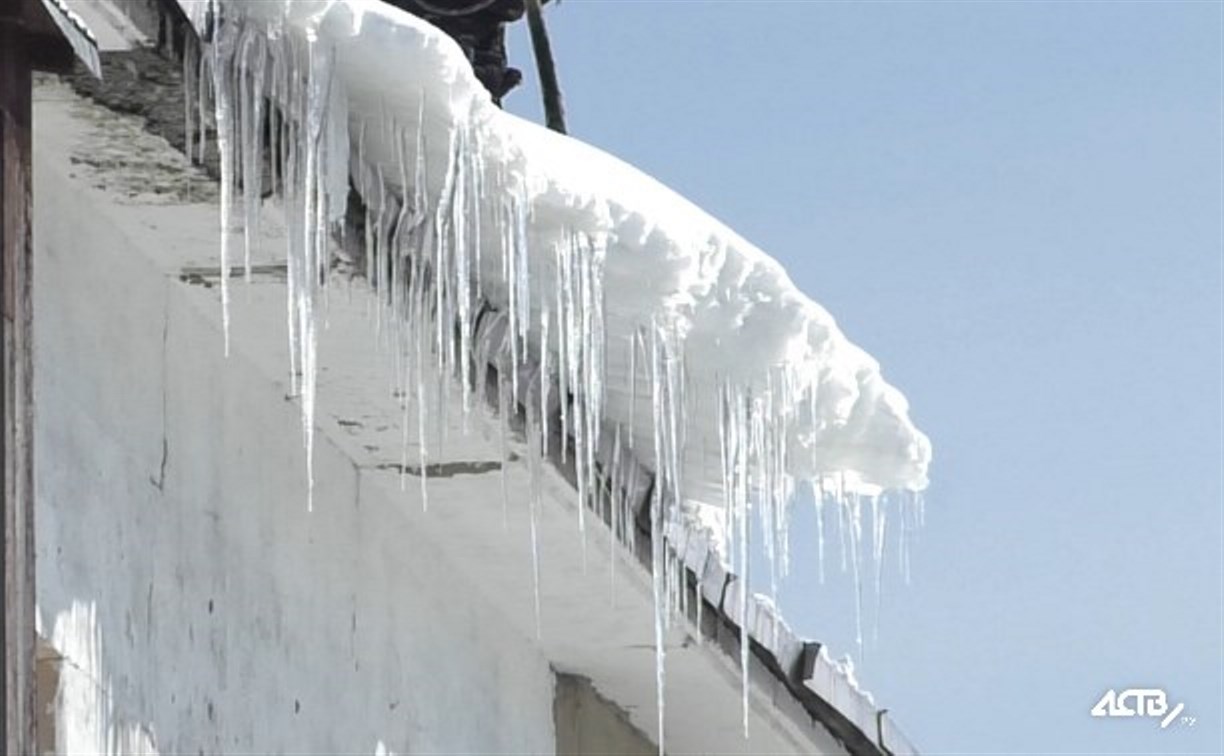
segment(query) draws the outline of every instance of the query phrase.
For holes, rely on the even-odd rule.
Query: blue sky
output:
[[[945,2],[851,3],[691,0],[567,0],[548,12],[572,133],[628,160],[691,198],[784,263],[799,287],[831,310],[848,335],[882,361],[886,377],[905,392],[936,449],[925,526],[915,550],[909,586],[887,569],[879,641],[867,646],[861,677],[925,753],[1224,752],[1221,386],[1221,126],[1221,5],[1211,2]],[[793,524],[800,553],[781,599],[784,612],[801,633],[853,651],[854,615],[848,578],[816,581],[813,518],[802,513]],[[1161,687],[1198,722],[1162,730],[1151,720],[1092,719],[1089,710],[1106,689]],[[515,30],[511,53],[529,81],[508,100],[511,111],[541,118],[525,29]]]

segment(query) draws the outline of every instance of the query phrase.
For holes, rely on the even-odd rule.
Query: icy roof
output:
[[[384,341],[401,367],[397,389],[416,402],[417,444],[423,462],[430,446],[428,413],[438,397],[458,389],[465,412],[479,404],[488,379],[504,425],[521,415],[532,475],[547,458],[569,468],[584,512],[599,507],[618,538],[639,515],[644,522],[661,623],[686,550],[675,534],[697,534],[724,574],[736,558],[746,575],[751,512],[759,512],[772,562],[785,571],[788,511],[796,485],[809,484],[849,513],[855,543],[861,539],[862,498],[911,508],[926,485],[931,444],[910,420],[904,396],[882,379],[878,363],[844,337],[829,313],[797,289],[777,262],[661,183],[602,151],[505,113],[493,105],[455,42],[425,22],[376,0],[297,0],[289,4],[246,0],[179,0],[207,40],[200,82],[211,79],[222,164],[222,225],[229,230],[239,209],[248,229],[257,228],[264,95],[275,102],[272,181],[283,194],[293,234],[288,252],[292,354],[301,383],[307,447],[312,444],[317,335],[332,257],[331,228],[345,219],[350,183],[363,199],[365,215],[352,231],[362,235],[367,274],[383,304]],[[748,622],[755,601],[744,588],[729,605],[721,585],[715,606]],[[222,300],[228,302],[228,270],[239,245],[225,232],[222,243]],[[688,567],[703,579],[707,563]],[[748,650],[739,651],[747,677]]]

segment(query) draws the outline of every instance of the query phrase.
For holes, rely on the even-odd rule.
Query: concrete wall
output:
[[[655,756],[658,747],[630,723],[627,713],[600,695],[588,679],[576,675],[557,674],[554,718],[556,727],[557,749],[558,754],[624,754],[628,756]]]
[[[240,350],[223,359],[212,293],[183,282],[173,272],[189,252],[184,233],[215,253],[215,207],[182,200],[193,191],[180,156],[99,107],[80,102],[60,87],[43,87],[37,97],[35,133],[38,610],[40,631],[61,656],[56,747],[61,752],[261,753],[496,752],[551,753],[554,749],[552,671],[534,643],[514,630],[460,577],[429,540],[417,537],[391,497],[363,495],[359,471],[348,455],[322,440],[317,448],[314,511],[308,513],[298,407],[286,399],[287,389]]]

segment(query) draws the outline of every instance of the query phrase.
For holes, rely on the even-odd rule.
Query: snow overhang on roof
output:
[[[708,602],[713,636],[722,640],[749,631],[750,652],[735,643],[745,679],[753,658],[770,670],[783,690],[857,752],[910,751],[889,720],[817,646],[795,638],[769,606],[742,587],[731,566],[737,552],[742,566],[753,507],[784,541],[787,505],[797,481],[810,481],[844,505],[891,490],[897,507],[913,506],[926,484],[931,445],[910,421],[904,397],[882,379],[877,362],[846,339],[827,312],[796,289],[778,263],[666,187],[599,150],[503,113],[492,104],[455,42],[420,20],[375,0],[298,0],[290,4],[239,0],[177,0],[207,43],[200,63],[211,76],[222,164],[222,225],[228,230],[240,214],[247,228],[257,228],[264,97],[276,104],[273,184],[283,191],[290,224],[291,352],[301,378],[306,444],[312,446],[318,331],[325,283],[334,258],[330,229],[346,221],[362,237],[367,269],[402,369],[398,391],[419,401],[421,462],[429,447],[425,414],[431,398],[459,390],[465,412],[487,396],[506,423],[518,423],[533,472],[549,459],[573,481],[584,513],[594,509],[655,575],[657,605],[669,607],[671,585],[686,585]],[[222,237],[221,300],[228,302],[229,270],[241,246],[226,232]],[[364,200],[364,215],[345,219],[350,184]]]

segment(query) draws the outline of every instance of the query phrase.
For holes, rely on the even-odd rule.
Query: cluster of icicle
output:
[[[326,279],[333,262],[332,230],[343,215],[342,199],[347,190],[348,136],[344,94],[333,74],[327,48],[311,38],[276,29],[210,16],[210,37],[199,49],[189,34],[184,59],[184,92],[187,151],[204,161],[209,125],[214,129],[220,169],[221,265],[220,276],[225,354],[230,352],[230,291],[236,231],[235,211],[240,199],[244,279],[250,283],[252,254],[260,236],[260,216],[266,155],[271,155],[270,189],[282,199],[287,223],[288,327],[293,391],[301,396],[303,430],[307,452],[313,452],[318,332]],[[313,490],[313,453],[307,453],[308,489]]]
[[[419,113],[352,123],[333,47],[310,28],[224,15],[230,5],[210,3],[203,42],[184,56],[188,151],[203,159],[208,129],[214,130],[221,172],[221,294],[228,354],[230,279],[239,237],[247,278],[260,232],[259,214],[267,164],[269,190],[280,198],[288,226],[288,325],[294,389],[300,396],[309,483],[313,485],[317,344],[351,184],[364,202],[364,272],[376,302],[378,332],[395,365],[397,395],[404,397],[404,455],[416,448],[422,499],[428,506],[427,458],[445,441],[445,409],[457,395],[464,416],[493,404],[500,424],[503,454],[509,462],[509,443],[524,444],[531,482],[529,499],[537,627],[539,631],[539,563],[536,527],[545,465],[552,459],[573,465],[578,491],[578,528],[584,535],[590,511],[608,512],[614,538],[634,548],[634,493],[648,490],[654,586],[659,748],[663,753],[665,639],[675,618],[689,616],[689,572],[664,535],[685,521],[685,504],[696,497],[685,481],[688,412],[713,410],[717,417],[724,525],[713,547],[750,586],[754,533],[763,536],[772,597],[787,572],[790,511],[796,485],[791,468],[795,455],[820,453],[794,441],[796,426],[817,424],[816,383],[798,381],[792,368],[763,369],[757,382],[695,372],[682,327],[667,311],[651,312],[623,343],[606,340],[604,281],[608,240],[602,232],[564,231],[545,241],[531,237],[531,195],[523,175],[484,158],[485,122],[474,116],[449,125],[445,145],[427,144],[425,94]],[[827,510],[833,511],[842,546],[842,564],[861,586],[866,538],[870,540],[878,598],[889,505],[899,514],[902,569],[908,574],[907,536],[922,516],[918,495],[863,496],[841,476],[820,475],[810,481],[815,491],[822,580]],[[626,379],[614,388],[628,409],[614,423],[605,413],[611,360]],[[741,621],[744,728],[748,727],[749,628]],[[366,159],[373,129],[381,145],[392,144],[394,155]],[[654,484],[636,479],[640,465],[654,470]],[[740,595],[739,618],[748,616],[749,590]],[[610,459],[598,456],[607,434],[612,438]],[[861,643],[862,589],[857,608]],[[443,166],[426,158],[444,154]]]

